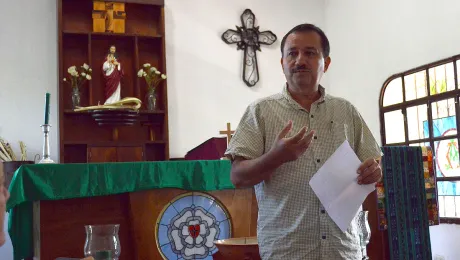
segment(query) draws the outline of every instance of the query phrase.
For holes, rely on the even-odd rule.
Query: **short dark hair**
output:
[[[312,31],[318,33],[321,39],[322,50],[323,52],[324,57],[328,57],[330,53],[330,48],[329,41],[327,37],[323,31],[318,27],[312,24],[300,24],[291,29],[283,38],[281,44],[281,53],[283,57],[285,42],[288,36],[293,33],[300,32],[308,32]]]

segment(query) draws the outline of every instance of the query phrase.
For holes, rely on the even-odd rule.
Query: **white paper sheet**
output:
[[[361,185],[357,184],[357,170],[360,166],[361,162],[346,140],[324,164],[312,178],[309,183],[315,193],[330,216],[342,231],[346,231],[351,222],[356,215],[360,207],[366,198],[375,188],[375,184]]]

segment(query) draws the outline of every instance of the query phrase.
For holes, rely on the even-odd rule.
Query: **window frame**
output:
[[[385,113],[401,110],[403,116],[405,136],[405,141],[398,143],[390,143],[391,146],[402,145],[408,145],[416,143],[422,143],[429,142],[431,147],[434,149],[434,142],[444,140],[456,138],[460,147],[460,131],[457,131],[457,135],[433,137],[432,103],[453,98],[455,105],[455,111],[457,128],[460,128],[460,106],[459,102],[460,94],[460,90],[458,82],[457,67],[457,61],[460,62],[460,55],[456,55],[448,58],[443,59],[430,63],[390,76],[384,83],[381,89],[379,100],[380,133],[382,146],[386,146],[385,121]],[[407,113],[407,108],[413,107],[420,105],[427,105],[427,118],[429,129],[429,138],[412,140],[409,140]],[[448,64],[453,63],[455,87],[454,90],[438,94],[431,95],[430,90],[430,79],[429,70],[438,66]],[[421,98],[406,101],[406,92],[405,88],[404,77],[424,70],[426,74],[426,96]],[[401,89],[403,98],[401,103],[384,106],[383,103],[385,92],[390,82],[400,77],[402,82]],[[440,223],[460,224],[460,217],[456,218],[452,218],[440,217]],[[436,186],[438,181],[460,181],[460,176],[454,177],[436,177]]]

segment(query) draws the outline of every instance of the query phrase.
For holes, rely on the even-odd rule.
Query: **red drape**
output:
[[[105,81],[105,98],[106,100],[115,92],[117,87],[120,82],[122,77],[123,77],[123,70],[119,70],[117,66],[112,73],[108,76],[104,73],[103,74]]]

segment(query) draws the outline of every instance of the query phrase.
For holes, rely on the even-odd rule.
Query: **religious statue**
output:
[[[123,76],[123,71],[121,67],[121,64],[116,53],[116,46],[112,45],[109,49],[105,62],[103,64],[103,75],[105,82],[105,96],[106,100],[104,104],[109,104],[120,101],[120,96],[121,80]]]

